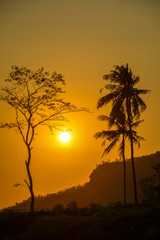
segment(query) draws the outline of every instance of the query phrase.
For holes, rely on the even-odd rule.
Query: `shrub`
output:
[[[70,210],[74,212],[78,210],[78,203],[76,201],[72,201],[67,204],[67,209]]]
[[[57,213],[55,214],[60,214],[64,212],[64,205],[63,205],[60,203],[59,203],[55,205],[53,209],[53,212]]]

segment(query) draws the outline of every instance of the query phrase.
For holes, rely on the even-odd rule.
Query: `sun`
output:
[[[59,137],[62,142],[68,142],[69,141],[71,137],[69,133],[67,132],[63,132],[59,135],[61,136]]]

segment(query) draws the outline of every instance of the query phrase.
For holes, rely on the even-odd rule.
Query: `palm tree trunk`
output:
[[[132,131],[131,127],[130,129],[130,135],[131,149],[131,155],[132,169],[133,178],[134,192],[134,201],[137,206],[138,202],[137,195],[137,191],[136,176],[135,170],[134,157],[133,142],[132,134],[131,130]]]
[[[131,108],[129,99],[127,99],[127,109],[128,121],[130,133],[130,137],[131,149],[131,155],[132,171],[133,179],[134,195],[134,201],[136,205],[138,204],[137,193],[136,175],[135,170],[134,157],[133,142],[132,130],[131,121],[132,123],[131,114]]]
[[[32,177],[30,172],[30,168],[31,154],[31,149],[29,145],[27,145],[28,153],[28,161],[25,161],[27,172],[29,181],[29,185],[28,183],[25,179],[25,181],[29,189],[31,196],[30,211],[33,212],[34,212],[34,199],[33,184]]]
[[[122,142],[123,146],[123,166],[124,180],[124,206],[126,206],[126,168],[125,155],[125,151],[124,153],[125,148],[125,144],[124,133],[123,136],[123,144]]]

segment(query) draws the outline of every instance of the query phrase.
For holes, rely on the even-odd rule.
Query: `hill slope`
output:
[[[82,186],[76,186],[57,193],[49,194],[45,196],[40,196],[36,197],[35,202],[35,209],[38,210],[45,209],[49,210],[53,209],[55,204],[60,203],[66,206],[70,201],[74,201],[78,202],[79,207],[83,207],[86,206],[92,202],[96,203],[100,203],[101,205],[106,206],[110,202],[123,201],[123,166],[122,162],[103,162],[102,164],[98,165],[96,169],[94,169],[90,176],[90,181],[86,183]],[[152,164],[155,163],[160,162],[160,152],[156,152],[156,153],[149,155],[135,158],[136,173],[137,179],[137,184],[141,178],[148,177],[153,174]],[[129,159],[126,164],[127,172],[127,202],[129,203],[133,202],[133,187],[131,166],[131,162]],[[21,203],[17,204],[14,206],[8,208],[8,209],[17,211],[18,210],[24,211],[29,210],[29,198]],[[139,200],[141,195],[140,190],[139,183],[138,186],[138,194]]]

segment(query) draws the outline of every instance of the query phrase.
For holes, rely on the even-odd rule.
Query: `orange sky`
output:
[[[86,182],[93,168],[102,161],[101,156],[103,149],[100,145],[100,141],[94,141],[93,134],[106,126],[95,118],[100,114],[109,110],[96,111],[96,102],[100,96],[99,89],[103,87],[104,83],[102,76],[110,72],[114,65],[129,64],[134,74],[140,76],[140,88],[151,89],[151,94],[145,97],[147,109],[141,116],[145,121],[137,133],[145,137],[146,141],[141,145],[141,149],[135,149],[135,155],[149,154],[159,150],[159,143],[160,129],[159,124],[160,114],[159,110],[160,96],[159,92],[160,88],[159,78],[160,74],[160,29],[160,2],[156,0],[75,0],[0,0],[0,46],[1,50],[0,59],[0,86],[10,71],[11,65],[25,66],[34,70],[42,66],[47,70],[64,74],[67,85],[66,89],[67,93],[66,98],[77,105],[90,108],[92,113],[76,113],[68,115],[71,121],[69,125],[72,129],[72,139],[67,145],[60,143],[57,131],[52,137],[47,129],[41,129],[35,141],[31,166],[34,183],[35,194],[44,194],[57,191],[61,189]],[[19,135],[14,132],[2,129],[0,133],[0,208],[13,204],[30,196],[27,187],[13,188],[13,184],[23,181],[26,175],[25,164],[25,149]],[[0,121],[12,119],[12,113],[8,107],[0,104]],[[103,159],[116,159],[116,149]]]

